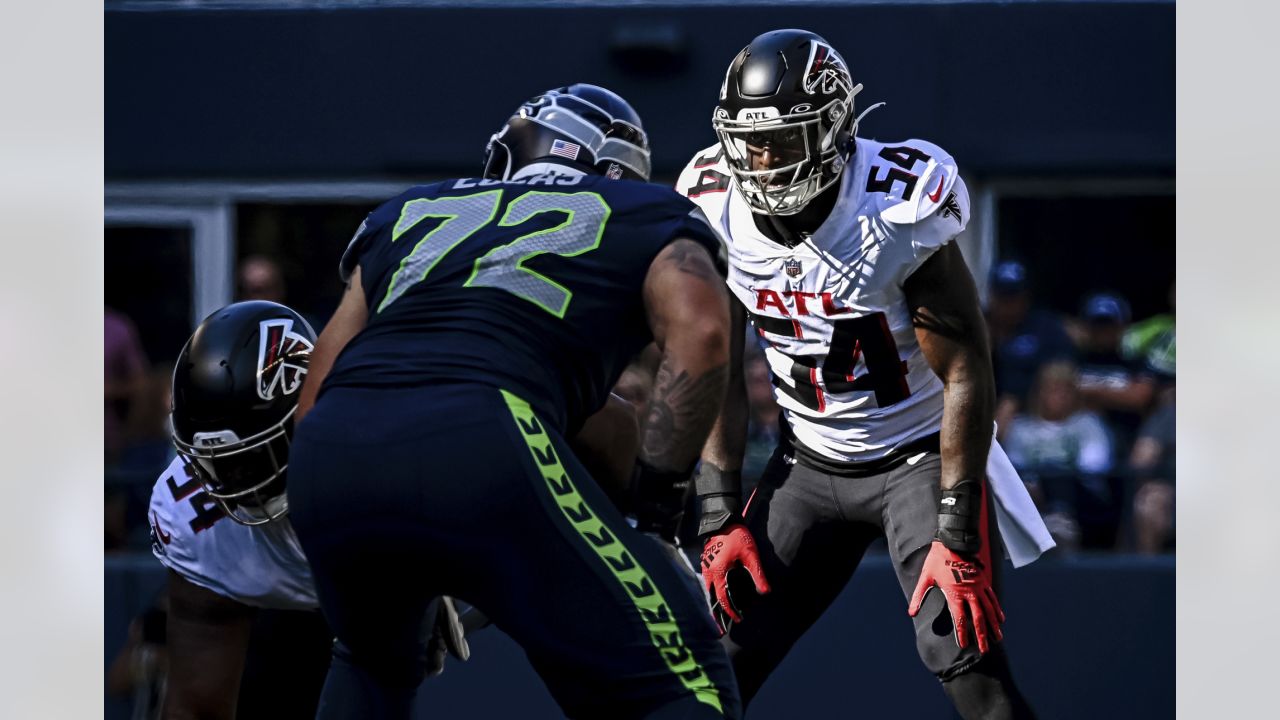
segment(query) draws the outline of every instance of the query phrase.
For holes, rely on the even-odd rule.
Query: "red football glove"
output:
[[[921,574],[910,603],[908,613],[915,618],[929,589],[936,586],[943,593],[952,617],[957,643],[962,649],[969,645],[969,623],[971,619],[979,650],[985,654],[991,645],[989,637],[993,634],[997,642],[1003,639],[1000,623],[1004,623],[1005,617],[993,588],[988,548],[986,544],[976,556],[964,557],[948,548],[941,542],[935,539],[925,560]]]
[[[734,523],[707,538],[701,558],[703,580],[709,597],[714,597],[720,610],[735,622],[741,622],[741,617],[728,590],[727,576],[730,570],[740,565],[746,569],[753,580],[756,592],[763,595],[770,592],[770,587],[765,577],[754,540],[745,526]],[[726,630],[718,618],[722,633]]]

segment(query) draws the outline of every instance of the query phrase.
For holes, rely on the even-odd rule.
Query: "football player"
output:
[[[163,713],[167,717],[231,718],[235,713],[255,609],[314,611],[319,607],[310,571],[289,521],[285,483],[294,413],[316,336],[305,320],[290,308],[272,302],[248,301],[225,306],[203,321],[181,351],[173,374],[173,440],[179,454],[154,485],[149,509],[153,552],[169,571],[167,640],[170,668]],[[445,598],[437,610],[431,672],[442,669],[444,649],[465,660],[468,654],[456,606]],[[308,715],[307,703],[313,710],[318,696],[286,698],[292,709]],[[477,613],[468,617],[470,627],[484,622]]]
[[[363,222],[339,264],[349,288],[319,340],[302,391],[290,470],[291,515],[314,575],[322,607],[338,638],[318,717],[405,717],[421,674],[421,646],[415,634],[431,599],[447,593],[477,607],[521,646],[567,716],[587,718],[737,718],[739,705],[729,663],[705,607],[658,544],[646,541],[638,530],[673,536],[673,518],[724,393],[728,352],[728,297],[715,261],[722,247],[696,206],[668,188],[649,184],[649,150],[639,116],[621,97],[601,87],[579,84],[545,92],[521,106],[489,141],[483,175],[415,187],[379,207]],[[630,527],[565,441],[604,403],[627,362],[653,339],[662,351],[657,377],[647,403],[627,506],[639,525]]]
[[[780,442],[751,498],[743,505],[739,485],[748,411],[740,363],[734,360],[726,404],[706,448],[696,487],[702,504],[703,574],[712,601],[729,629],[724,637],[745,703],[846,584],[872,540],[884,536],[914,622],[918,652],[964,718],[1026,717],[1031,713],[1013,683],[1001,643],[1003,618],[993,577],[1000,555],[992,512],[1015,565],[1027,564],[1052,544],[1024,488],[993,439],[993,380],[983,320],[974,284],[954,239],[969,219],[969,199],[952,156],[922,139],[887,144],[856,137],[858,120],[855,85],[840,55],[816,33],[781,29],[758,36],[734,58],[727,71],[711,121],[720,142],[693,157],[676,186],[701,207],[728,245],[736,340],[748,318],[764,345],[782,415]]]

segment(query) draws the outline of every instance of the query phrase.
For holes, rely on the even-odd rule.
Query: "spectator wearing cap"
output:
[[[1130,326],[1122,340],[1122,353],[1127,359],[1139,361],[1156,377],[1160,387],[1167,390],[1174,386],[1176,375],[1176,355],[1175,286],[1171,282],[1168,299],[1170,312],[1156,315]]]
[[[1129,304],[1121,295],[1111,292],[1097,292],[1087,296],[1081,306],[1081,348],[1079,389],[1086,406],[1102,414],[1115,438],[1122,457],[1127,455],[1137,430],[1155,395],[1156,381],[1154,374],[1141,361],[1124,357],[1121,351],[1121,342],[1130,321]]]
[[[1025,407],[1032,384],[1040,367],[1053,360],[1075,360],[1075,348],[1058,315],[1034,305],[1025,266],[1016,260],[1005,260],[996,265],[990,279],[990,296],[986,314],[991,340],[993,366],[998,396],[995,418],[1002,438],[1013,417]]]

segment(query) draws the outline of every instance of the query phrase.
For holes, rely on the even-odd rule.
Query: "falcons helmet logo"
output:
[[[275,399],[279,395],[289,395],[299,389],[306,371],[305,361],[313,349],[313,344],[306,338],[293,331],[293,320],[284,318],[261,321],[259,334],[260,342],[257,376],[257,392],[260,398],[267,401]]]

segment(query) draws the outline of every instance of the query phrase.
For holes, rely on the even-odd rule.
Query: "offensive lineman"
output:
[[[994,390],[985,329],[973,282],[954,239],[969,219],[968,196],[953,159],[938,146],[919,140],[888,144],[857,138],[854,98],[858,91],[839,55],[819,35],[799,30],[779,30],[756,37],[729,65],[712,122],[720,142],[694,157],[676,186],[699,205],[728,243],[735,326],[741,338],[745,314],[764,343],[783,419],[781,441],[745,509],[739,493],[747,407],[740,362],[733,362],[727,402],[706,447],[696,487],[702,504],[703,573],[745,703],[849,580],[871,540],[884,535],[914,623],[918,651],[964,718],[1031,717],[1030,710],[1014,685],[1000,641],[1003,618],[992,578],[999,551],[988,514],[994,507],[1005,546],[1019,567],[1053,545],[1014,470],[992,439]],[[742,586],[729,582],[742,566],[750,573]]]
[[[639,117],[624,100],[603,88],[579,84],[547,92],[524,104],[489,142],[484,179],[451,180],[409,190],[370,213],[339,264],[349,287],[317,346],[302,393],[290,472],[291,515],[314,574],[322,607],[338,638],[318,717],[405,717],[420,673],[420,647],[413,634],[431,598],[446,593],[474,605],[521,645],[566,715],[589,718],[736,718],[740,708],[729,664],[705,608],[660,547],[630,528],[565,442],[601,406],[630,357],[654,339],[663,352],[659,372],[646,411],[631,498],[640,529],[667,529],[723,397],[728,357],[728,297],[714,263],[721,245],[693,204],[668,189],[647,183],[649,152]]]
[[[289,521],[285,484],[294,411],[316,336],[305,320],[292,309],[272,302],[252,301],[231,304],[206,317],[185,345],[177,361],[173,381],[173,440],[179,454],[156,482],[149,505],[153,553],[169,569],[167,646],[170,666],[163,713],[165,717],[232,718],[235,714],[255,608],[313,611],[319,608],[311,573]],[[439,605],[432,644],[432,673],[442,669],[444,649],[465,661],[468,651],[456,608],[447,598]],[[278,696],[279,706],[251,708],[260,714],[313,715],[317,696],[295,696]],[[293,668],[312,669],[298,656],[304,649],[295,647]],[[476,613],[468,621],[484,622]]]

